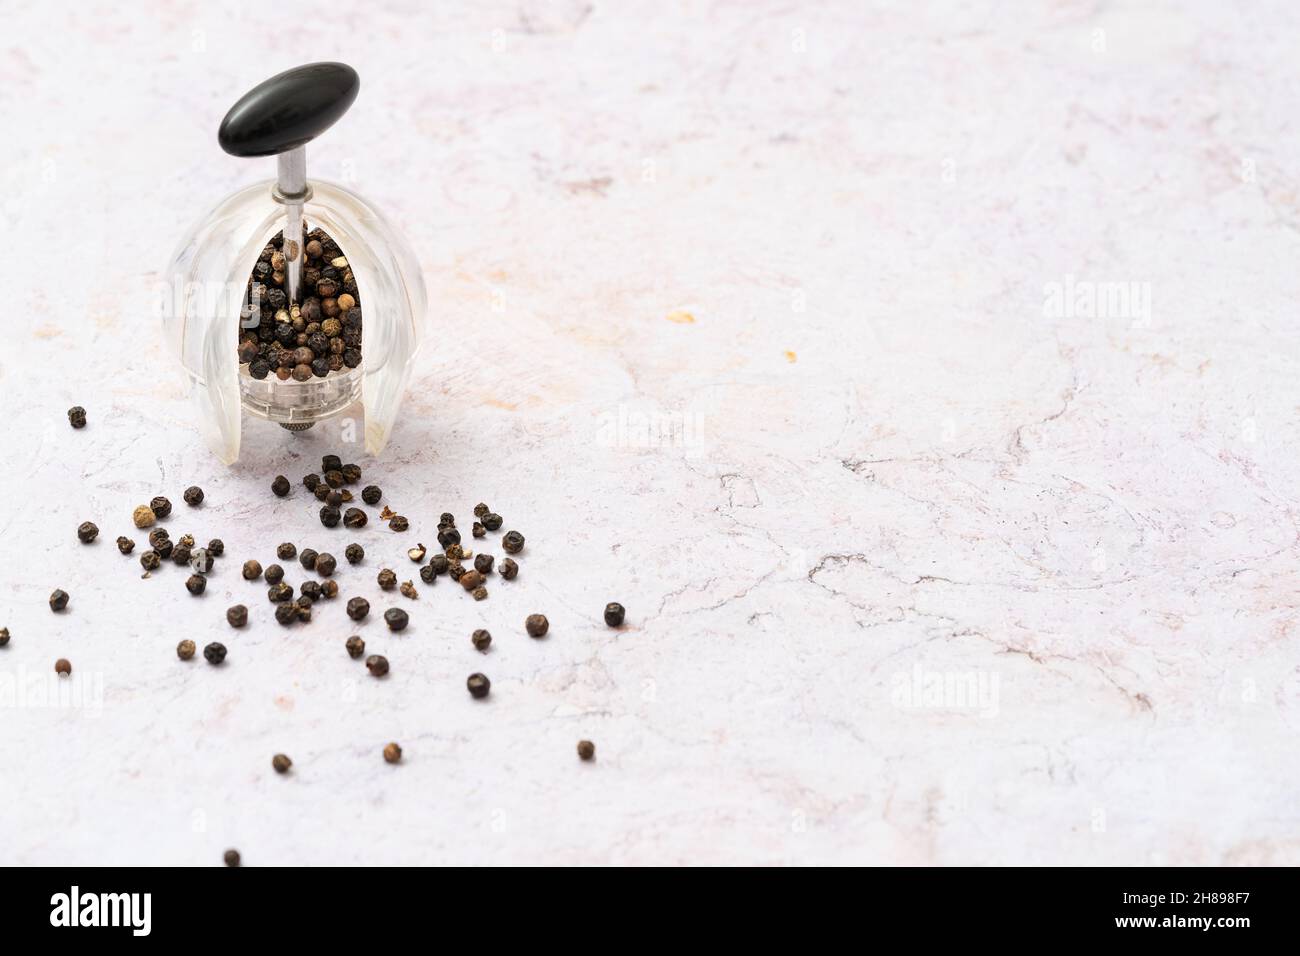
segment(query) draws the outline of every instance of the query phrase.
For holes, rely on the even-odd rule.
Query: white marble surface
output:
[[[217,863],[231,845],[251,864],[510,863],[1300,863],[1297,662],[1297,213],[1296,7],[1275,3],[673,4],[394,4],[369,16],[304,4],[301,30],[276,30],[261,5],[161,4],[133,8],[5,4],[0,155],[6,343],[0,361],[7,466],[0,508],[0,594],[13,641],[0,651],[0,863]],[[387,455],[360,462],[414,524],[407,536],[323,530],[303,489],[281,503],[266,490],[277,471],[297,479],[340,443],[328,428],[298,439],[254,423],[241,464],[222,470],[199,442],[150,306],[159,272],[180,232],[232,188],[270,175],[270,165],[227,158],[214,143],[222,112],[251,82],[301,61],[348,60],[363,76],[355,109],[310,152],[310,173],[345,181],[392,213],[420,254],[433,305],[431,339]],[[415,573],[403,549],[483,498],[529,538],[520,576],[480,605],[445,580],[413,602],[378,599],[377,567]],[[342,600],[287,632],[237,566],[283,539],[340,553],[354,536],[368,548],[366,565],[338,573],[345,595],[367,594],[376,609],[360,632],[394,667],[382,683],[345,656]],[[229,553],[202,599],[189,598],[175,569],[146,580],[112,545],[136,504],[162,492],[178,505],[171,532],[224,537]],[[57,656],[72,659],[84,706],[44,706],[36,698]],[[225,667],[178,662],[172,648],[183,635],[230,646]],[[1090,315],[1084,297],[1103,283],[1136,283],[1122,314]],[[409,606],[412,628],[390,637],[377,618],[390,603]],[[246,633],[227,629],[222,611],[238,599],[255,615]],[[627,629],[608,631],[599,612],[613,598],[628,605]],[[480,669],[494,681],[488,702],[470,700],[463,679]],[[535,643],[521,629],[528,612],[548,613],[553,633]],[[480,625],[496,635],[485,658],[467,640]],[[191,482],[208,491],[198,513],[179,502]],[[1052,283],[1072,283],[1072,308],[1053,308]],[[73,433],[63,410],[86,406],[91,426]],[[66,615],[46,609],[54,586],[73,594]],[[73,533],[88,518],[103,530],[89,549]],[[575,759],[580,737],[597,741],[595,764]],[[406,748],[401,767],[380,759],[389,739]],[[295,759],[290,777],[271,773],[275,751]]]

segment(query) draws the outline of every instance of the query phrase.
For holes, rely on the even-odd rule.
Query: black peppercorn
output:
[[[466,572],[466,570],[459,562],[453,561],[448,564],[448,575],[454,580],[459,581]]]
[[[503,520],[500,515],[493,513],[489,513],[482,516],[481,521],[486,530],[495,532],[501,527]]]
[[[472,633],[471,640],[475,649],[484,653],[489,649],[491,642],[491,636],[488,630],[482,629],[477,629]]]
[[[486,531],[483,525],[478,521],[474,521],[472,527],[472,534],[474,538],[482,538],[486,535]]]
[[[302,596],[313,602],[321,598],[322,590],[320,582],[309,580],[301,584],[299,589]]]
[[[530,637],[537,638],[541,638],[547,634],[549,627],[549,622],[545,615],[539,614],[532,614],[527,617],[525,623],[526,630]]]
[[[409,522],[404,516],[396,515],[389,520],[389,528],[395,532],[405,532],[409,526]]]
[[[323,476],[326,483],[331,489],[336,489],[341,487],[346,483],[343,475],[340,470],[335,469],[326,471]]]
[[[300,563],[305,570],[314,570],[319,556],[316,550],[309,548],[303,548],[299,555]]]
[[[604,612],[604,619],[606,624],[610,627],[615,628],[619,627],[623,624],[625,615],[625,609],[620,603],[612,602],[606,605]]]
[[[342,466],[341,471],[347,484],[354,484],[360,480],[362,475],[362,471],[358,465],[349,463]]]
[[[72,668],[70,663],[67,659],[61,658],[56,661],[54,669],[61,676],[66,676],[70,675]]]
[[[595,744],[588,740],[580,740],[577,745],[577,755],[584,761],[589,761],[593,759],[595,754]]]
[[[179,659],[186,661],[192,659],[196,651],[196,646],[194,640],[185,639],[178,643],[176,650]]]
[[[124,555],[128,555],[132,553],[136,543],[131,539],[124,536],[119,536],[116,541],[119,552]]]
[[[337,507],[327,504],[320,509],[320,521],[323,526],[331,528],[337,526],[341,517],[339,509]]]
[[[474,557],[474,566],[476,571],[483,575],[490,574],[493,568],[494,560],[493,554],[479,553]]]
[[[436,580],[436,575],[432,567],[427,565],[420,568],[419,572],[421,580],[427,584],[433,584]]]
[[[509,531],[502,537],[502,546],[505,551],[510,554],[517,554],[521,552],[524,546],[525,540],[523,535],[516,531]]]
[[[267,592],[268,600],[272,603],[285,603],[293,600],[294,593],[292,586],[283,582],[272,585]]]
[[[364,654],[365,648],[365,641],[359,636],[354,635],[348,638],[345,643],[345,647],[348,654],[352,659],[358,659]]]
[[[159,568],[161,563],[161,556],[154,550],[150,550],[142,553],[139,560],[141,565],[147,572],[155,570]]]
[[[187,564],[191,561],[192,553],[191,549],[187,546],[178,543],[174,548],[170,557],[173,562],[178,565],[183,565]]]
[[[174,544],[168,539],[163,539],[156,544],[155,549],[161,558],[166,559],[170,558],[174,549]]]
[[[434,554],[431,559],[429,565],[434,575],[439,575],[447,573],[451,563],[449,558],[444,554]]]
[[[337,471],[342,468],[342,461],[340,457],[336,455],[326,455],[322,457],[321,472]]]
[[[56,589],[51,594],[49,598],[49,605],[52,611],[59,612],[63,611],[67,607],[69,600],[69,595],[64,591],[60,589]]]
[[[366,659],[365,664],[370,674],[375,677],[382,677],[389,672],[389,664],[386,658],[380,655],[371,655]]]
[[[92,522],[87,521],[82,523],[77,530],[78,539],[83,543],[88,544],[94,541],[98,535],[99,531],[98,527]]]
[[[277,622],[283,626],[287,626],[300,619],[302,609],[292,603],[282,603],[277,605],[275,612],[275,618]]]
[[[460,561],[465,555],[464,549],[458,542],[447,547],[445,551],[446,557],[451,561]]]
[[[458,579],[463,588],[468,591],[472,591],[483,584],[484,580],[483,574],[478,571],[479,570],[468,570]]]
[[[267,378],[271,370],[269,363],[265,359],[259,358],[255,358],[249,365],[249,373],[251,377],[259,381]]]
[[[225,660],[227,651],[226,647],[220,643],[214,642],[206,645],[203,652],[205,659],[210,665],[219,665]]]
[[[471,594],[475,601],[482,601],[488,597],[488,589],[484,586],[480,585],[472,590]]]
[[[509,558],[504,558],[498,569],[498,573],[503,579],[512,580],[517,576],[519,568],[516,562]]]
[[[278,475],[274,480],[271,486],[273,493],[279,497],[284,497],[288,495],[290,491],[290,484],[287,478],[282,475]]]
[[[364,488],[361,493],[361,497],[364,502],[369,505],[375,505],[382,499],[382,491],[378,486],[370,485]]]
[[[455,527],[455,518],[453,514],[448,512],[444,512],[440,516],[438,525],[439,529],[446,527]]]
[[[241,864],[241,858],[239,852],[234,849],[228,849],[223,856],[223,861],[227,867],[239,867]]]
[[[224,542],[218,538],[214,538],[208,543],[207,550],[210,555],[214,557],[221,557],[224,553]]]
[[[161,496],[155,496],[150,503],[150,508],[154,513],[156,518],[161,519],[168,517],[170,515],[172,508],[170,501],[165,497]]]
[[[345,548],[345,558],[349,563],[354,565],[360,563],[364,558],[364,550],[362,546],[353,542]]]
[[[202,503],[204,499],[204,492],[197,486],[191,486],[183,492],[183,499],[188,506],[196,507]]]
[[[250,559],[244,563],[242,570],[242,575],[245,580],[255,580],[262,576],[262,567],[258,561]]]
[[[348,508],[343,516],[343,522],[345,526],[350,529],[358,529],[365,526],[368,520],[368,517],[365,512],[357,508]]]
[[[329,577],[334,573],[337,567],[337,562],[334,556],[328,553],[321,553],[318,556],[315,568],[316,573],[324,577]]]
[[[286,754],[275,754],[272,759],[272,766],[276,773],[280,774],[284,774],[288,772],[292,765],[291,759]]]
[[[341,491],[335,490],[330,490],[326,496],[325,503],[330,506],[337,508],[343,503],[343,495]]]
[[[7,627],[5,628],[0,628],[0,647],[6,646],[10,640],[10,633]]]
[[[397,585],[397,575],[391,570],[386,568],[379,571],[377,577],[377,582],[380,588],[384,590],[391,590]]]
[[[186,588],[191,595],[197,596],[203,594],[206,588],[207,579],[203,575],[193,574],[186,580]]]
[[[278,564],[274,564],[267,567],[264,572],[264,577],[267,582],[272,585],[279,584],[284,578],[284,568]]]
[[[320,584],[320,592],[322,597],[329,599],[335,598],[339,592],[339,587],[337,582],[333,580],[328,580]]]
[[[370,606],[367,600],[360,597],[349,599],[346,606],[346,612],[349,618],[355,621],[363,620],[368,614]]]
[[[481,518],[491,512],[487,504],[481,502],[474,506],[473,513],[476,518]]]
[[[80,406],[74,406],[68,410],[67,414],[71,426],[76,429],[84,428],[86,424],[86,412],[84,408]]]
[[[149,533],[149,544],[156,549],[161,543],[169,540],[169,534],[165,528],[158,527]]]
[[[302,481],[305,487],[310,491],[314,492],[322,480],[319,475],[315,473],[312,473],[305,476]]]
[[[297,547],[292,543],[286,542],[278,545],[276,553],[278,558],[285,560],[293,560],[297,555]]]
[[[384,613],[384,620],[391,631],[400,631],[404,630],[409,622],[409,616],[406,611],[399,608],[391,608]]]
[[[473,673],[467,679],[467,688],[472,697],[479,699],[485,698],[489,693],[491,684],[489,679],[484,675],[480,673]]]
[[[244,627],[247,623],[248,617],[248,610],[246,606],[241,604],[236,604],[227,609],[226,615],[228,623],[231,627],[238,628]]]
[[[454,544],[459,544],[461,540],[459,531],[453,526],[445,526],[440,528],[437,534],[439,544],[445,549]]]
[[[383,748],[383,756],[385,761],[391,764],[395,764],[401,761],[402,755],[402,748],[395,742],[391,742]]]

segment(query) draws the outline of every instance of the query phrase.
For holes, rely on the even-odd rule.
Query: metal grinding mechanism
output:
[[[367,201],[340,185],[306,178],[306,145],[338,121],[357,98],[359,77],[342,63],[315,63],[286,71],[254,87],[231,108],[220,125],[218,141],[227,154],[243,157],[277,156],[277,178],[235,191],[199,222],[182,241],[168,269],[169,290],[164,326],[169,345],[184,367],[203,436],[216,455],[227,464],[238,460],[244,412],[297,432],[339,414],[359,400],[365,413],[365,451],[377,455],[387,443],[425,329],[426,293],[417,260],[407,244]]]

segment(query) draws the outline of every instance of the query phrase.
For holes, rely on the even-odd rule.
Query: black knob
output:
[[[274,155],[305,145],[336,122],[354,102],[359,89],[359,76],[350,66],[335,62],[321,62],[290,69],[259,84],[238,100],[222,121],[218,135],[220,146],[228,153],[236,156],[251,157]]]

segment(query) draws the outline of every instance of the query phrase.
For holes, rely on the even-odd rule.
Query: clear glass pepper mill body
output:
[[[311,180],[300,214],[310,228],[320,227],[337,242],[355,277],[363,310],[361,365],[303,382],[253,378],[240,364],[236,346],[249,277],[265,244],[286,226],[286,205],[274,182],[259,183],[232,194],[199,222],[181,242],[168,267],[169,290],[163,325],[171,351],[180,358],[204,438],[221,461],[232,464],[239,456],[243,412],[291,427],[304,427],[336,415],[359,399],[365,411],[365,451],[377,455],[388,442],[418,350],[425,336],[426,292],[417,260],[399,233],[364,199],[340,185]]]

